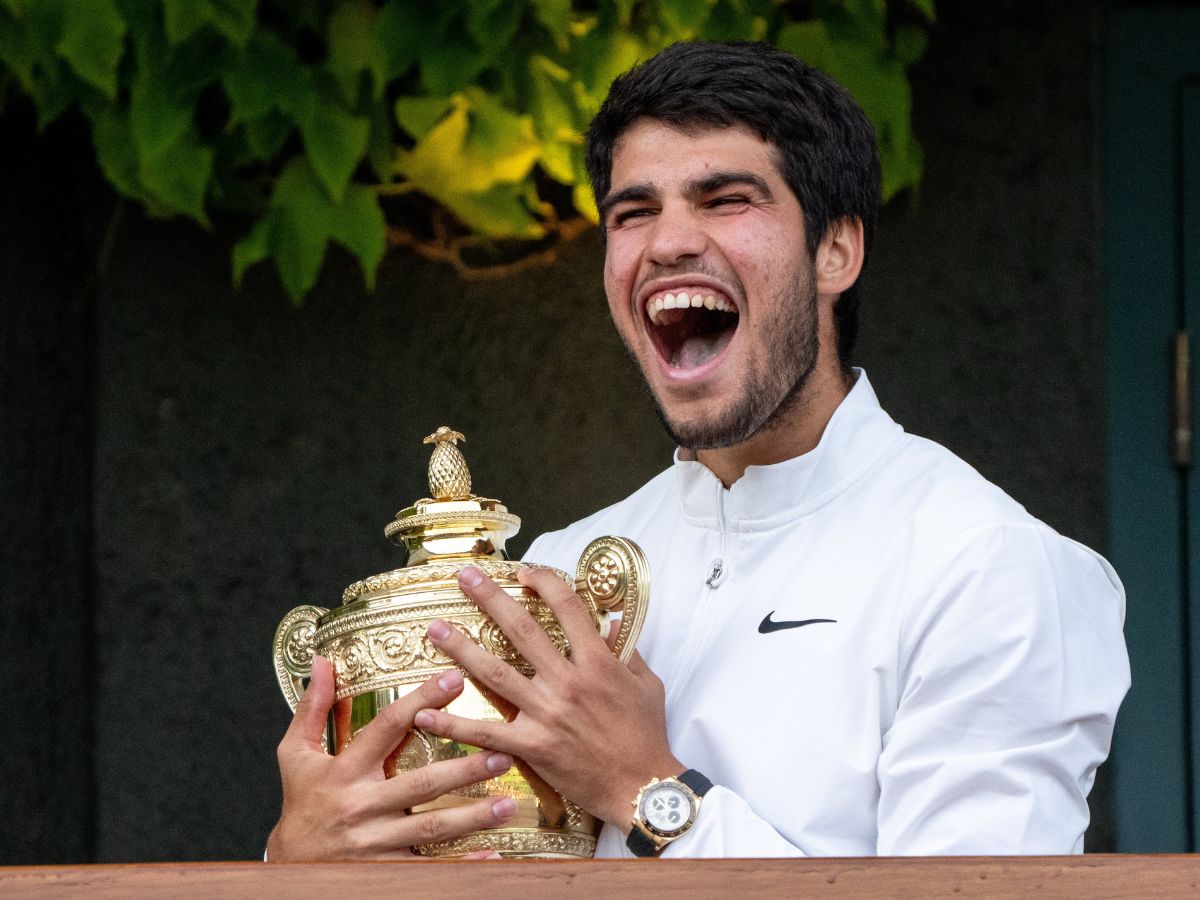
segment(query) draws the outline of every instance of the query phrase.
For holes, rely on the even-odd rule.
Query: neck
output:
[[[713,472],[727,489],[741,477],[748,466],[777,464],[809,452],[818,445],[828,423],[853,384],[851,377],[833,360],[821,358],[804,385],[786,406],[777,411],[770,421],[750,438],[738,444],[723,448],[695,451],[695,458]]]

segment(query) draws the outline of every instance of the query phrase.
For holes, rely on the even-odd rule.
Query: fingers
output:
[[[419,711],[415,718],[416,725],[424,730],[433,734],[473,746],[494,748],[503,752],[510,752],[520,755],[520,750],[512,746],[514,734],[513,727],[507,723],[488,722],[460,717],[437,709],[427,709]]]
[[[561,578],[549,570],[536,568],[524,568],[517,575],[522,584],[536,592],[546,603],[563,629],[572,648],[572,656],[602,650],[602,642],[599,638],[596,624],[583,601]]]
[[[460,758],[435,762],[407,772],[399,773],[387,782],[380,790],[387,805],[394,808],[410,808],[433,801],[457,789],[489,780],[507,772],[513,766],[513,758],[509,754],[484,750]]]
[[[430,678],[414,690],[383,708],[367,726],[357,733],[340,756],[344,765],[356,771],[376,773],[382,778],[382,766],[385,760],[404,739],[413,726],[413,717],[423,708],[444,706],[460,694],[463,687],[463,674],[452,668]]]
[[[553,668],[564,664],[564,658],[533,616],[492,580],[486,576],[477,567],[469,566],[462,569],[458,574],[459,585],[469,598],[497,623],[519,653],[540,673],[548,674]]]
[[[520,709],[532,701],[535,694],[528,679],[502,659],[486,651],[457,629],[440,620],[434,620],[427,629],[427,636],[437,650],[455,660],[469,672],[476,681],[489,688]]]
[[[334,693],[334,683],[332,667],[323,656],[315,655],[312,660],[311,675],[308,686],[296,707],[293,719],[280,745],[280,752],[301,748],[324,753],[321,743],[328,715],[333,703]]]
[[[412,814],[401,819],[396,829],[395,843],[399,846],[408,846],[431,843],[462,835],[477,830],[502,826],[516,814],[517,803],[511,798],[491,798],[457,807],[451,807]]]

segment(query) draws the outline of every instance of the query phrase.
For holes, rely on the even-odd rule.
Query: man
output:
[[[473,723],[440,710],[462,687],[455,672],[395,703],[337,759],[321,755],[318,736],[332,695],[328,667],[318,660],[309,692],[279,750],[286,802],[271,842],[272,858],[402,855],[406,846],[502,823],[513,812],[503,801],[405,817],[403,809],[506,768],[518,754],[555,787],[606,822],[597,854],[744,856],[1080,852],[1088,817],[1086,799],[1130,678],[1122,635],[1123,591],[1105,560],[1045,526],[942,447],[906,434],[881,410],[865,374],[848,367],[856,326],[857,285],[874,230],[880,174],[871,127],[843,88],[790,56],[760,45],[678,44],[617,80],[588,134],[588,162],[606,239],[605,286],[613,321],[654,395],[663,421],[679,446],[674,465],[623,502],[533,544],[529,558],[569,569],[588,540],[605,532],[632,537],[647,551],[653,573],[652,601],[637,655],[627,668],[614,661],[572,593],[547,573],[527,570],[522,581],[543,596],[568,634],[573,656],[563,660],[522,609],[472,567],[459,574],[462,588],[501,625],[538,674],[527,680],[441,622],[429,627],[431,641],[521,710],[513,723]],[[491,750],[382,783],[381,761],[412,725]]]

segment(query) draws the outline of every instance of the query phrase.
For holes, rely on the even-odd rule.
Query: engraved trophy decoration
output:
[[[344,591],[341,606],[331,610],[311,605],[296,606],[278,625],[273,644],[275,671],[283,693],[294,711],[309,676],[314,652],[329,659],[335,672],[335,703],[326,728],[325,749],[336,754],[387,705],[436,673],[456,666],[453,660],[440,654],[426,638],[426,627],[435,618],[443,619],[529,677],[534,668],[516,652],[500,628],[458,588],[456,573],[467,564],[479,568],[533,615],[565,656],[570,650],[560,625],[540,598],[517,581],[517,573],[530,563],[508,561],[504,542],[518,531],[521,521],[498,501],[471,494],[471,475],[456,442],[464,436],[444,426],[424,440],[434,445],[429,471],[430,496],[401,511],[385,529],[385,536],[408,553],[405,566],[352,584]],[[507,825],[413,848],[425,856],[453,857],[490,847],[505,857],[591,857],[601,823],[550,787],[519,758],[508,773],[446,795],[413,811],[459,805],[484,797],[516,799],[517,812]],[[574,581],[561,570],[551,569],[576,589],[604,637],[609,636],[609,612],[620,608],[621,616],[613,651],[624,663],[632,653],[648,607],[649,571],[640,547],[625,538],[606,536],[593,541],[580,556]],[[462,756],[477,749],[414,729],[385,762],[387,777],[441,760]],[[447,708],[459,716],[495,721],[516,714],[506,702],[466,677],[463,691]]]

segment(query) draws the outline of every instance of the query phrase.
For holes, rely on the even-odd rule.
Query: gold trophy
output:
[[[455,662],[437,651],[425,636],[428,624],[439,617],[529,677],[534,668],[518,654],[500,628],[459,589],[456,575],[466,564],[479,568],[530,612],[565,656],[571,652],[565,634],[545,603],[516,579],[520,569],[535,564],[508,561],[504,542],[518,531],[521,521],[498,501],[471,494],[471,474],[456,444],[464,436],[444,426],[424,440],[434,445],[429,471],[430,496],[401,511],[385,529],[385,535],[408,553],[405,566],[349,585],[335,610],[305,604],[290,611],[277,627],[273,643],[275,669],[281,689],[294,711],[310,672],[314,653],[329,658],[335,674],[335,701],[323,739],[327,750],[337,754],[386,706],[434,674],[457,666]],[[600,822],[549,786],[519,758],[509,772],[414,808],[415,812],[464,804],[483,797],[512,797],[518,810],[507,825],[413,848],[424,856],[455,857],[490,847],[508,858],[573,858],[593,856]],[[608,638],[611,612],[621,611],[613,652],[624,663],[632,653],[646,613],[649,588],[649,569],[641,549],[629,539],[607,536],[593,541],[582,553],[574,580],[558,569],[550,569],[575,589],[591,614],[601,635]],[[384,764],[387,777],[478,750],[413,728]],[[467,675],[463,691],[447,708],[458,716],[495,721],[516,715],[510,705]]]

